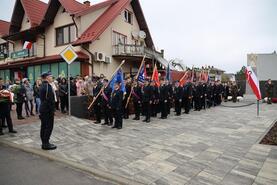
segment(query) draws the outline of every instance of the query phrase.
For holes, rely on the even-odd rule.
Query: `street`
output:
[[[108,185],[112,184],[95,178],[89,175],[64,166],[64,165],[30,154],[11,148],[6,146],[0,145],[1,149],[0,150],[0,185],[93,185]]]

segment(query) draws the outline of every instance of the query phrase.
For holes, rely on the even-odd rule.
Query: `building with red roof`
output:
[[[7,41],[9,52],[5,58],[0,59],[0,76],[11,79],[26,77],[33,81],[39,76],[41,72],[50,71],[56,76],[67,76],[68,74],[72,76],[80,75],[105,74],[108,78],[121,62],[122,60],[126,61],[123,70],[125,74],[130,74],[135,75],[138,69],[143,56],[146,56],[147,67],[150,73],[153,62],[158,62],[160,67],[167,66],[166,61],[163,57],[163,52],[156,51],[149,29],[140,4],[139,0],[106,0],[96,4],[92,4],[88,1],[81,3],[75,0],[49,0],[48,4],[38,0],[16,0],[9,28],[5,30],[0,26],[0,31],[6,32],[1,37]],[[68,45],[72,45],[74,49],[78,54],[78,58],[73,62],[70,73],[67,70],[67,65],[59,55]],[[32,42],[32,48],[27,50],[22,48],[25,42]]]

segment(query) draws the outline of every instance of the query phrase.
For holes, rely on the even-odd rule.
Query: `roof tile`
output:
[[[9,31],[10,23],[6,21],[2,20],[0,20],[0,36],[5,36],[9,34]]]
[[[92,24],[73,44],[74,45],[79,45],[85,43],[91,42],[97,39],[106,29],[112,22],[122,11],[130,2],[130,0],[118,0],[117,2],[110,7],[93,23]]]

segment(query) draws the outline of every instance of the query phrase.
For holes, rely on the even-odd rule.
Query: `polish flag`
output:
[[[246,69],[246,78],[250,86],[257,98],[257,100],[261,100],[262,98],[260,89],[259,85],[259,81],[253,70],[249,65]]]
[[[23,47],[23,49],[29,49],[29,51],[32,47],[32,43],[28,41],[25,41]]]

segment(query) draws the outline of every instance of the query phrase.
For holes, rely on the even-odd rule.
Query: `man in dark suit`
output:
[[[93,106],[95,117],[96,119],[95,124],[100,124],[101,122],[102,113],[101,112],[101,98],[99,97],[96,99],[95,99],[97,95],[98,95],[102,88],[102,84],[103,85],[101,81],[97,81],[99,82],[96,82],[94,87],[93,88],[93,94],[95,101]]]
[[[161,119],[167,119],[168,113],[169,100],[170,92],[169,93],[170,89],[165,83],[164,79],[163,79],[159,82],[161,83],[160,90],[160,103],[161,115]]]
[[[109,81],[106,79],[103,80],[104,89],[101,96],[102,96],[102,109],[104,114],[104,118],[105,122],[101,125],[106,125],[111,126],[113,123],[113,118],[111,108],[111,99],[112,89],[109,85]]]
[[[123,100],[123,93],[121,89],[120,88],[121,84],[118,82],[117,81],[114,85],[114,92],[112,93],[111,104],[112,109],[115,121],[114,126],[112,128],[122,129],[123,123],[122,114],[123,106],[122,108]]]
[[[133,84],[133,90],[132,94],[134,107],[135,113],[135,118],[132,120],[140,120],[141,109],[142,105],[142,89],[140,84],[136,81],[134,81]]]
[[[184,101],[183,103],[185,111],[185,114],[189,114],[189,112],[191,108],[191,104],[193,93],[192,84],[189,80],[184,86],[184,96],[183,101]]]
[[[47,72],[49,73],[44,73],[41,75],[42,81],[42,83],[39,90],[40,100],[41,98],[41,104],[39,112],[40,112],[41,125],[40,138],[41,136],[42,145],[42,149],[45,150],[53,150],[57,148],[55,145],[49,143],[50,137],[51,136],[54,124],[55,101],[54,94],[52,87],[50,84],[53,80],[51,73]]]
[[[173,92],[174,97],[175,107],[176,116],[180,116],[181,115],[182,101],[184,94],[183,88],[180,85],[179,81],[176,81],[175,83],[174,94]]]
[[[266,97],[268,98],[267,102],[268,104],[272,104],[273,91],[274,87],[270,78],[265,85]]]
[[[153,100],[152,101],[153,94],[153,90],[151,86],[150,85],[150,80],[145,80],[145,83],[143,89],[142,102],[143,100],[143,107],[145,118],[146,119],[142,121],[149,123],[150,122],[151,112],[151,107]]]

